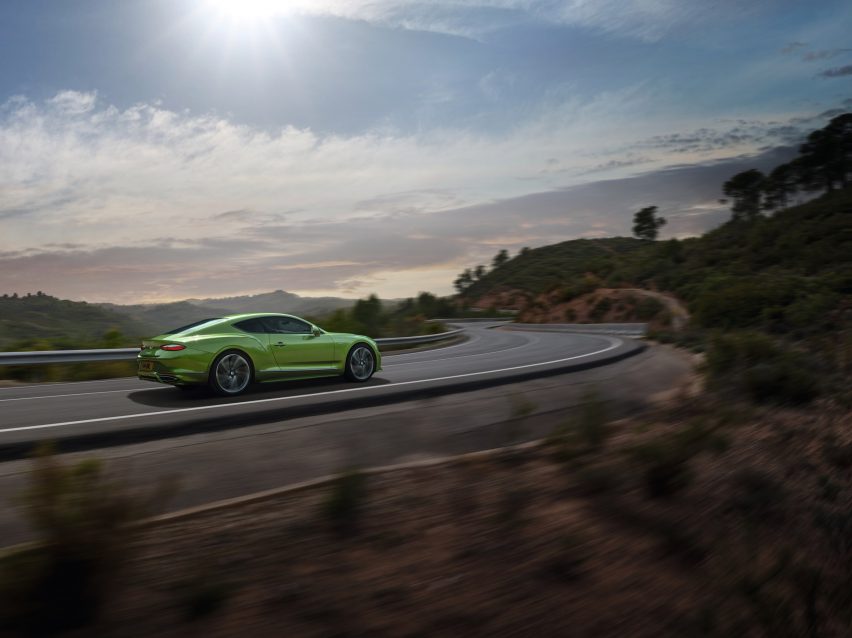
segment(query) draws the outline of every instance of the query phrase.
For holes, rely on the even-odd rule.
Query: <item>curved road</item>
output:
[[[131,378],[86,382],[28,385],[0,389],[0,458],[13,458],[27,453],[38,439],[62,440],[64,450],[155,439],[203,431],[220,430],[310,414],[346,409],[354,406],[396,402],[413,397],[448,393],[539,376],[603,365],[640,352],[644,346],[639,342],[610,336],[546,332],[496,331],[495,324],[465,323],[469,338],[463,343],[425,351],[384,355],[383,370],[366,384],[352,384],[339,379],[329,379],[261,385],[239,398],[212,397],[204,393],[187,393]]]

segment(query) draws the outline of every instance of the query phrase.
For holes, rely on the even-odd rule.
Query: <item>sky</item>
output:
[[[94,302],[140,303],[257,293],[278,289],[309,295],[406,297],[424,290],[446,295],[460,270],[490,261],[494,254],[581,237],[629,235],[633,212],[654,204],[668,220],[663,237],[695,236],[727,219],[720,183],[742,169],[768,169],[792,157],[803,136],[852,106],[852,2],[831,0],[339,0],[4,0],[0,5],[0,292],[36,292]]]

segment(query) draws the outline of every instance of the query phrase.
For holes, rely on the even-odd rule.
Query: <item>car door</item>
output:
[[[270,340],[273,335],[268,334],[263,318],[256,317],[234,323],[234,327],[247,334],[252,339],[251,348],[247,348],[252,358],[256,377],[260,380],[276,375],[278,369],[278,365],[274,355],[273,350],[270,346]]]
[[[326,371],[335,367],[334,354],[335,343],[332,337],[325,333],[315,335],[311,324],[300,319],[283,315],[265,317],[264,321],[269,338],[269,344],[281,371],[294,372]]]

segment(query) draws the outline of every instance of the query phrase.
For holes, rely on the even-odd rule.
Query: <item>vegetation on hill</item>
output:
[[[736,389],[760,400],[786,399],[797,403],[814,397],[838,375],[847,375],[852,368],[852,177],[852,113],[834,118],[828,126],[808,136],[797,159],[776,168],[767,176],[754,169],[738,174],[722,185],[731,202],[732,219],[700,237],[656,242],[648,231],[639,239],[621,238],[572,240],[536,249],[525,249],[486,272],[484,268],[464,271],[456,282],[461,305],[484,306],[509,298],[524,317],[539,317],[552,321],[574,321],[576,315],[573,300],[583,307],[594,296],[596,305],[618,303],[600,294],[600,290],[630,288],[664,292],[686,304],[692,319],[684,332],[674,338],[711,352],[711,378],[735,380]],[[799,192],[815,198],[796,206],[786,206]],[[610,312],[587,313],[589,318]]]
[[[472,279],[469,284],[457,279],[456,285],[463,298],[471,302],[496,289],[518,289],[532,293],[546,292],[554,287],[580,283],[586,273],[605,272],[625,255],[646,248],[645,242],[632,238],[617,237],[613,238],[571,240],[534,249],[524,249],[517,255],[499,266]]]
[[[655,234],[647,230],[637,233],[645,239],[618,238],[573,240],[536,249],[525,249],[512,259],[503,259],[489,272],[468,269],[455,281],[464,303],[475,304],[479,298],[496,291],[518,289],[531,295],[560,289],[562,302],[602,287],[639,287],[670,292],[687,303],[699,328],[752,329],[801,337],[840,328],[852,288],[852,113],[835,117],[827,126],[809,135],[797,158],[776,168],[767,176],[756,170],[745,171],[729,179],[721,188],[731,200],[732,220],[700,237],[683,240],[653,241]],[[636,213],[639,220],[656,229],[662,221],[654,219],[654,206]],[[812,196],[824,192],[805,204],[786,206],[799,193]]]
[[[40,292],[23,296],[3,294],[0,298],[0,350],[62,349],[88,347],[125,347],[135,345],[139,337],[146,334],[146,325],[123,314],[92,304],[59,299]]]
[[[439,333],[447,329],[441,323],[425,321],[430,318],[455,316],[458,307],[449,300],[440,298],[427,292],[422,292],[415,298],[409,298],[399,303],[391,304],[383,303],[375,294],[358,301],[349,309],[339,309],[326,316],[314,318],[313,322],[330,331],[362,334],[375,338]]]
[[[760,216],[750,221],[735,219],[698,238],[650,242],[627,238],[573,240],[523,252],[465,288],[462,298],[471,305],[480,297],[498,290],[518,289],[532,294],[558,289],[564,302],[600,287],[639,287],[670,292],[686,302],[700,327],[725,329],[748,328],[801,336],[836,329],[843,318],[842,300],[852,293],[852,187],[827,193],[807,203],[777,212],[771,217]]]

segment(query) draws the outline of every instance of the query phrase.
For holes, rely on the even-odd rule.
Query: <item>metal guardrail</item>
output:
[[[645,337],[648,325],[644,323],[610,323],[588,324],[540,324],[518,323],[508,323],[501,329],[552,332],[566,332],[592,334],[602,334],[632,337]]]
[[[115,361],[127,361],[135,359],[139,352],[139,348],[125,348],[121,349],[101,349],[15,352],[0,352],[0,366]],[[645,335],[648,324],[524,324],[512,323],[504,318],[460,318],[458,319],[445,319],[446,323],[462,324],[466,322],[504,322],[504,329],[620,335],[630,337],[641,337]],[[418,345],[437,342],[453,338],[464,332],[464,328],[459,328],[442,333],[404,337],[379,338],[374,340],[380,346]]]
[[[459,335],[464,332],[463,328],[457,329],[437,334],[402,337],[378,338],[373,340],[380,346],[411,345],[425,344],[436,342],[452,338]]]
[[[139,348],[122,348],[120,349],[59,350],[54,351],[0,352],[0,366],[7,365],[23,365],[92,362],[135,360],[139,352]],[[374,339],[379,346],[415,345],[432,343],[452,338],[465,331],[461,328],[441,333],[406,337],[395,337]]]

